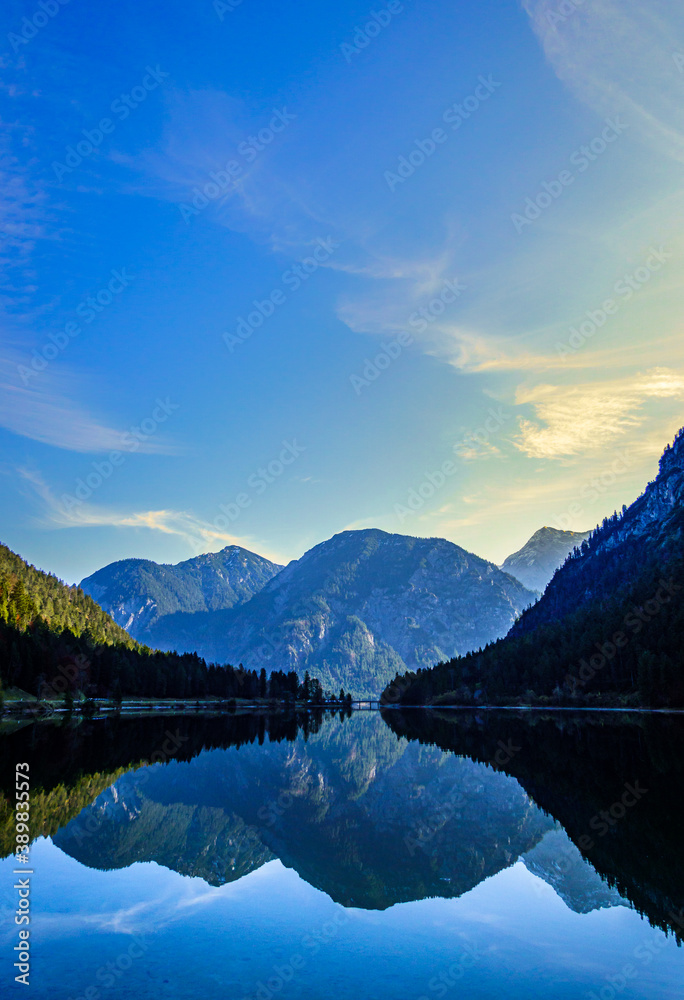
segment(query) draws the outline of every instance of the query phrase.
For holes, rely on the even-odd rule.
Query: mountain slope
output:
[[[658,475],[631,506],[603,521],[582,544],[577,555],[571,554],[560,572],[549,585],[543,599],[520,620],[512,631],[513,636],[525,634],[543,624],[553,622],[570,614],[579,606],[603,602],[613,596],[621,587],[629,586],[651,566],[663,574],[671,562],[677,563],[682,558],[684,517],[684,429],[681,429],[672,445],[666,448],[660,460]]]
[[[109,644],[121,643],[132,649],[136,645],[128,633],[115,622],[93,599],[79,588],[67,586],[55,576],[44,572],[29,564],[4,545],[0,544],[0,621],[18,630],[22,630],[38,618],[52,632],[71,631],[77,638],[84,634],[94,642]]]
[[[163,616],[180,612],[189,613],[231,608],[247,601],[281,570],[281,566],[234,544],[216,553],[207,553],[175,565],[161,564],[141,559],[127,559],[115,562],[99,570],[81,582],[81,588],[101,604],[114,620],[142,642],[149,639],[148,630]]]
[[[573,912],[585,914],[597,909],[628,905],[614,887],[610,887],[586,861],[564,831],[559,828],[548,832],[534,848],[520,858],[530,872],[545,881]]]
[[[79,690],[91,696],[112,697],[123,695],[184,698],[212,695],[228,698],[236,697],[255,698],[261,694],[292,699],[300,693],[296,676],[277,675],[264,686],[255,672],[236,671],[229,667],[209,666],[194,653],[183,655],[154,651],[138,643],[123,629],[82,589],[68,586],[53,576],[31,566],[5,546],[0,545],[0,679],[5,686],[14,687],[47,699],[57,699],[68,690]],[[312,684],[309,691],[318,689]]]
[[[684,705],[684,674],[681,651],[684,643],[684,429],[661,457],[658,475],[631,506],[603,522],[554,576],[541,599],[521,616],[506,638],[482,652],[442,663],[432,669],[396,679],[385,694],[386,700],[414,704],[441,699],[447,702],[480,701],[500,702],[517,698],[532,702],[540,696],[555,702],[622,703],[656,706]]]
[[[245,605],[228,611],[167,616],[149,631],[156,645],[174,644],[179,649],[195,649],[209,659],[229,659],[251,668],[312,670],[326,688],[347,690],[358,696],[377,695],[396,670],[433,663],[438,659],[476,648],[507,632],[517,615],[534,600],[535,595],[497,567],[445,540],[413,538],[374,529],[344,532],[319,545],[285,568]]]
[[[243,746],[241,750],[213,751],[186,763],[169,762],[165,767],[127,775],[54,836],[55,845],[82,863],[99,868],[120,868],[136,862],[154,860],[184,874],[201,877],[214,886],[234,881],[275,857],[341,905],[380,910],[400,902],[429,897],[456,898],[515,862],[519,856],[533,849],[554,824],[530,800],[517,781],[472,761],[398,740],[375,714],[358,713],[343,726],[323,726],[319,732],[286,745]]]
[[[564,562],[570,552],[591,534],[591,532],[575,532],[557,529],[545,526],[537,531],[521,549],[507,557],[500,568],[518,579],[529,589],[543,592],[556,571]]]

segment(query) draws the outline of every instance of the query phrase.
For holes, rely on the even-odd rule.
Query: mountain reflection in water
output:
[[[684,874],[679,852],[684,726],[676,716],[598,716],[441,713],[391,710],[342,718],[319,715],[115,719],[60,726],[31,726],[4,739],[3,787],[11,788],[8,760],[31,761],[34,800],[33,835],[50,835],[55,848],[87,869],[110,872],[149,862],[217,888],[246,883],[277,861],[345,910],[383,913],[397,904],[467,897],[486,881],[522,862],[538,892],[550,893],[581,920],[599,912],[639,910],[655,928],[681,935]],[[630,783],[646,791],[632,806],[610,810]]]

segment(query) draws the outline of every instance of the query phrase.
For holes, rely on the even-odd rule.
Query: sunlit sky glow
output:
[[[10,1],[3,8],[1,192],[2,357],[0,361],[1,539],[31,561],[73,582],[118,557],[141,556],[171,563],[234,542],[284,562],[344,528],[373,526],[408,534],[445,537],[498,563],[545,523],[583,531],[635,496],[656,472],[658,455],[684,422],[683,264],[684,12],[667,0],[604,0],[562,5],[552,0],[498,0],[476,5],[444,0],[283,4],[250,0],[230,5],[170,0],[91,7],[75,1],[31,23],[38,6]]]

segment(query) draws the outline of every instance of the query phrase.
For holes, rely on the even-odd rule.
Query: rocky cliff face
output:
[[[597,603],[597,615],[601,602],[610,599],[618,587],[629,584],[627,566],[632,567],[632,577],[642,566],[667,565],[673,558],[681,556],[684,533],[684,428],[677,435],[672,446],[668,446],[660,460],[658,474],[634,503],[602,522],[580,546],[578,554],[570,557],[549,584],[543,596],[512,628],[511,635],[528,633],[543,624],[560,621],[578,608],[591,602]]]
[[[443,539],[419,539],[372,530],[344,532],[319,545],[288,566],[248,603],[229,612],[170,616],[150,633],[157,646],[173,645],[184,650],[195,649],[207,659],[242,664],[250,668],[310,670],[327,687],[337,691],[341,686],[359,696],[377,696],[387,681],[399,670],[424,666],[479,647],[505,634],[518,614],[534,600],[536,595],[492,564]]]
[[[585,539],[589,537],[590,532],[575,532],[557,529],[545,526],[537,531],[521,549],[506,558],[500,569],[518,578],[529,589],[543,592],[557,569],[562,565],[569,553]]]
[[[150,630],[167,615],[230,608],[246,602],[283,568],[238,546],[228,546],[219,552],[205,554],[175,565],[162,564],[140,559],[127,559],[112,563],[83,580],[80,586],[135,638],[150,644]]]
[[[681,509],[684,498],[684,429],[681,429],[675,439],[673,445],[666,448],[659,462],[659,471],[656,479],[649,483],[641,496],[625,511],[624,515],[611,531],[606,532],[604,537],[599,538],[595,551],[602,551],[620,544],[632,538],[643,538],[655,541],[667,531],[671,516]]]
[[[629,905],[616,890],[610,887],[584,859],[578,849],[561,828],[548,832],[532,850],[523,855],[521,859],[529,871],[547,883],[573,912],[585,914],[597,909]]]

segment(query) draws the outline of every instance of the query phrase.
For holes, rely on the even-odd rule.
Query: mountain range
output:
[[[443,539],[420,539],[369,529],[343,532],[316,546],[283,569],[242,550],[222,550],[205,579],[214,580],[220,564],[229,602],[217,608],[222,592],[215,586],[215,609],[187,608],[160,614],[177,598],[176,567],[160,567],[164,575],[130,560],[107,567],[82,582],[83,589],[97,597],[118,621],[133,613],[132,634],[150,646],[197,652],[209,661],[239,663],[250,669],[310,671],[318,677],[325,688],[336,691],[341,687],[358,697],[376,696],[398,670],[431,665],[439,660],[477,648],[506,633],[517,617],[537,596],[500,568]],[[231,597],[239,584],[244,589],[263,581],[261,589],[241,604]],[[184,575],[198,581],[197,564],[209,558],[202,556],[181,565]],[[168,573],[176,589],[170,597],[162,592]],[[154,596],[137,585],[154,579]],[[138,588],[135,599],[128,596],[131,577]],[[198,587],[191,598],[199,604]]]
[[[375,697],[395,676],[402,677],[402,697],[419,703],[437,697],[467,699],[532,696],[629,696],[644,701],[681,699],[682,678],[676,667],[682,603],[671,600],[680,586],[684,449],[681,432],[661,459],[657,478],[634,504],[587,535],[544,527],[498,567],[443,539],[416,539],[372,529],[341,532],[284,567],[235,545],[170,566],[133,558],[114,563],[85,578],[81,588],[68,588],[4,550],[7,567],[0,589],[6,681],[31,690],[45,658],[45,634],[66,629],[81,646],[60,639],[51,656],[82,655],[95,647],[118,650],[93,660],[89,682],[109,689],[124,682],[127,693],[187,694],[204,689],[226,694],[232,685],[207,674],[197,655],[218,663],[245,664],[252,688],[259,670],[317,674],[326,690],[346,689],[357,697]],[[150,647],[196,656],[184,666],[161,659],[149,660]],[[656,602],[660,629],[647,627],[656,613],[640,610],[639,599],[647,609]],[[675,572],[670,591],[663,587],[665,567]],[[136,677],[135,664],[144,668],[145,678]],[[193,676],[187,684],[180,675],[181,668]],[[550,576],[543,597],[536,598]],[[590,665],[602,656],[601,668]]]
[[[215,696],[223,699],[269,697],[292,701],[299,697],[318,697],[319,683],[312,677],[308,686],[300,684],[296,675],[274,672],[267,682],[253,671],[235,670],[230,666],[209,666],[195,653],[159,652],[139,643],[79,587],[70,586],[31,565],[4,545],[0,545],[0,708],[3,688],[11,688],[18,697],[34,696],[54,702],[76,692],[115,699],[126,696],[191,698]]]
[[[83,591],[99,603],[113,619],[139,641],[146,641],[150,630],[163,616],[231,608],[246,602],[284,567],[233,544],[216,553],[207,553],[174,565],[159,564],[149,560],[131,558],[115,562],[87,577],[80,584]]]
[[[129,772],[96,798],[80,815],[53,834],[53,841],[63,852],[91,867],[110,870],[150,861],[216,886],[236,881],[277,858],[341,905],[382,910],[397,903],[428,897],[456,898],[521,859],[529,870],[552,886],[572,910],[585,913],[600,907],[626,905],[617,892],[610,890],[554,821],[534,804],[516,780],[485,765],[396,737],[377,717],[360,713],[341,726],[323,725],[320,731],[290,743],[255,744],[205,753],[188,762],[169,761],[165,766]]]

